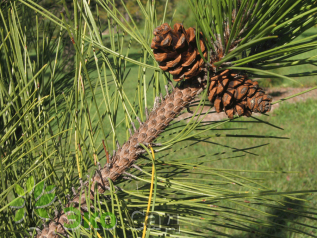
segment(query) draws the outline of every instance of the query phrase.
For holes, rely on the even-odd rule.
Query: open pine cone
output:
[[[235,114],[240,115],[251,116],[252,112],[259,112],[264,113],[270,111],[271,107],[270,102],[272,101],[272,97],[268,95],[258,86],[258,82],[255,82],[250,79],[248,79],[246,75],[240,75],[231,73],[228,69],[216,76],[212,77],[210,82],[208,100],[214,104],[215,108],[218,113],[224,110],[228,117],[232,119]]]
[[[272,98],[268,95],[259,87],[257,82],[254,82],[245,75],[236,74],[226,70],[220,73],[215,73],[217,68],[212,65],[223,57],[222,47],[216,47],[219,49],[212,54],[210,65],[211,65],[210,75],[212,75],[210,85],[208,91],[208,100],[214,104],[215,108],[218,113],[224,111],[231,120],[234,115],[240,115],[251,116],[252,112],[258,112],[263,113],[270,111]],[[179,81],[182,79],[189,79],[195,77],[200,77],[199,73],[206,69],[205,63],[198,50],[196,40],[196,33],[194,28],[185,29],[180,23],[175,23],[173,31],[166,22],[154,30],[154,37],[151,44],[155,58],[159,63],[159,68],[172,74],[175,81]],[[202,39],[202,33],[200,33],[200,47],[204,57],[207,58],[207,54],[206,47]],[[236,46],[235,40],[232,47]]]
[[[204,60],[201,57],[197,48],[196,39],[196,33],[194,28],[184,29],[183,25],[176,23],[173,31],[167,23],[165,23],[158,27],[153,31],[155,36],[152,41],[151,48],[154,49],[154,54],[155,58],[159,63],[159,67],[163,70],[168,72],[173,75],[173,79],[176,81],[183,79],[189,79],[199,74],[205,66]],[[201,50],[205,58],[207,56],[206,47],[202,40],[200,38],[200,44]]]

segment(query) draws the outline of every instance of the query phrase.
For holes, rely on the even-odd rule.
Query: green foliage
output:
[[[170,20],[174,8],[170,1],[137,1],[134,5],[129,1],[97,0],[93,2],[85,1],[62,1],[63,10],[59,16],[50,2],[20,0],[1,2],[0,23],[1,42],[0,47],[0,155],[1,159],[0,220],[2,235],[9,237],[20,237],[36,231],[31,227],[44,226],[41,218],[54,217],[54,209],[61,210],[62,206],[54,200],[55,196],[65,205],[67,201],[67,194],[72,194],[72,187],[78,187],[85,175],[93,175],[99,161],[102,165],[106,161],[103,141],[108,151],[116,150],[116,143],[128,140],[132,122],[137,123],[137,117],[144,121],[146,117],[145,111],[153,106],[154,98],[161,95],[168,80],[168,75],[163,75],[153,57],[150,44],[155,27]],[[144,217],[132,220],[133,211],[145,212],[148,202],[152,166],[155,161],[155,189],[151,208],[164,221],[161,230],[147,229],[147,237],[167,236],[181,237],[175,231],[168,229],[170,223],[164,223],[168,219],[178,217],[182,237],[234,236],[232,234],[253,233],[258,237],[271,234],[270,229],[278,229],[292,235],[300,234],[312,235],[306,231],[311,226],[316,227],[315,220],[306,214],[315,212],[307,203],[296,210],[296,214],[310,221],[304,225],[290,219],[286,225],[273,219],[269,209],[275,208],[287,215],[295,213],[287,208],[304,200],[297,196],[309,194],[315,191],[274,191],[278,184],[265,184],[249,174],[256,172],[256,168],[215,167],[209,157],[213,155],[215,160],[236,160],[250,153],[249,143],[220,155],[215,143],[226,146],[227,140],[218,135],[220,131],[229,134],[233,131],[242,131],[240,136],[230,139],[238,144],[253,137],[254,131],[247,133],[231,120],[203,122],[195,116],[202,115],[203,106],[209,106],[203,96],[192,117],[187,122],[175,122],[155,141],[164,145],[156,149],[154,162],[151,155],[144,156],[137,161],[140,170],[129,170],[133,180],[120,179],[110,186],[110,190],[101,195],[96,192],[93,203],[88,199],[89,214],[102,217],[103,212],[110,212],[117,217],[117,226],[114,230],[98,229],[102,237],[140,237],[143,231],[132,229],[144,223]],[[289,60],[294,55],[316,48],[315,35],[296,41],[291,40],[316,23],[317,7],[315,1],[306,1],[298,8],[299,1],[250,1],[231,1],[197,1],[189,0],[188,4],[196,18],[197,28],[203,31],[206,39],[218,40],[216,34],[223,32],[222,21],[230,16],[229,11],[241,3],[241,9],[248,9],[259,21],[248,20],[244,33],[237,38],[242,26],[230,23],[231,39],[242,39],[235,49],[227,54],[219,64],[231,62],[228,68],[290,79],[265,70],[279,61],[283,66],[313,63],[314,57],[306,58],[299,61]],[[281,143],[282,134],[259,129],[258,138]],[[97,237],[97,229],[86,230],[82,225],[80,229],[69,231],[71,237]],[[218,141],[204,149],[205,157],[193,152],[204,146],[205,140]],[[258,123],[249,129],[266,126],[265,122],[255,119]],[[186,151],[180,145],[192,141],[201,147],[190,144]],[[279,174],[289,172],[287,166],[277,169]],[[19,224],[15,223],[25,212],[24,221]],[[182,11],[188,11],[185,5],[176,7]],[[284,35],[281,41],[276,41],[276,35]],[[144,20],[137,23],[137,14]],[[269,171],[259,173],[265,178]],[[40,217],[32,216],[34,209]],[[236,21],[240,21],[243,14],[239,14]],[[106,27],[108,36],[102,35]],[[208,45],[210,49],[214,47],[210,41]],[[95,211],[90,210],[91,204],[95,207]],[[97,226],[102,222],[97,219]],[[132,44],[138,47],[131,49]]]
[[[293,87],[297,87],[302,85],[308,87],[316,86],[317,81],[315,76],[316,72],[316,65],[313,60],[304,64],[299,64],[295,66],[275,67],[281,64],[277,63],[271,67],[273,68],[271,70],[269,66],[265,69],[270,70],[274,72],[280,74],[293,78],[297,81],[295,82],[278,78],[264,78],[260,80],[260,84],[265,87],[278,86],[288,87],[289,86]],[[296,55],[292,56],[289,60],[296,61],[293,63],[297,63],[308,58],[314,57],[317,53],[316,49],[309,51]],[[306,37],[310,37],[315,35],[317,31],[317,27],[315,26],[307,30],[297,37],[294,41],[302,39]],[[296,83],[299,82],[300,84]]]
[[[293,40],[308,29],[315,25],[317,17],[316,12],[317,5],[315,1],[285,1],[265,0],[261,1],[235,0],[230,4],[225,0],[205,0],[201,1],[189,0],[190,6],[195,14],[197,30],[203,32],[207,48],[213,51],[217,50],[212,42],[218,42],[224,50],[224,56],[219,62],[213,63],[218,67],[225,63],[228,67],[222,69],[247,70],[257,78],[274,77],[294,81],[292,78],[282,75],[274,73],[269,70],[298,65],[315,64],[315,55],[301,60],[296,60],[290,57],[306,52],[310,51],[316,48],[316,34],[301,39]],[[232,9],[236,6],[240,6],[239,11],[232,13]],[[234,41],[239,43],[231,50],[229,50]]]

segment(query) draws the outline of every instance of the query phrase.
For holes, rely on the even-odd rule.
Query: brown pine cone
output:
[[[188,79],[201,76],[197,75],[204,70],[206,71],[206,67],[203,59],[199,53],[196,42],[196,33],[194,28],[190,28],[185,30],[182,24],[176,23],[173,30],[167,23],[163,24],[154,30],[154,37],[151,44],[155,58],[158,62],[161,69],[168,72],[173,75],[173,79],[176,81],[183,79]],[[227,70],[211,78],[208,95],[208,99],[214,104],[215,108],[218,113],[224,111],[231,120],[235,114],[240,115],[251,116],[252,112],[259,112],[264,113],[270,110],[272,98],[268,95],[260,88],[258,87],[258,83],[248,79],[246,75],[241,75],[233,74],[231,71]],[[217,50],[211,54],[210,69],[210,73],[214,73],[218,70],[212,63],[217,62],[223,57],[223,49],[219,43],[215,42]],[[204,57],[207,58],[207,54],[206,47],[202,39],[202,33],[200,33],[200,47]],[[232,48],[236,43],[234,42]]]
[[[176,81],[183,79],[189,79],[193,77],[198,75],[205,67],[204,61],[201,57],[197,48],[196,41],[196,33],[194,28],[190,28],[185,30],[182,24],[176,23],[173,31],[167,23],[165,23],[154,30],[154,37],[151,44],[151,48],[154,49],[154,55],[155,59],[159,62],[159,67],[163,70],[168,72],[173,75],[173,79]],[[206,59],[207,56],[206,48],[202,39],[200,39],[200,47],[203,54]]]
[[[218,113],[224,110],[228,117],[232,119],[235,114],[240,115],[251,116],[252,112],[257,112],[264,113],[270,111],[272,98],[271,96],[265,94],[265,92],[258,86],[258,82],[255,82],[250,79],[248,79],[246,75],[240,75],[231,73],[228,69],[216,76],[212,77],[210,82],[208,100],[214,104],[215,108]]]

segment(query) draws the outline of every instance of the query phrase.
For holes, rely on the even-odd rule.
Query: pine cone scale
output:
[[[178,40],[175,46],[174,45],[175,49],[179,49],[184,47],[185,46],[186,38],[184,34],[182,34],[180,38]]]
[[[209,92],[208,100],[212,102],[214,101],[214,96],[215,98],[217,88],[216,87],[211,90]]]
[[[229,93],[225,93],[222,99],[223,99],[223,104],[225,107],[230,105],[232,97]]]
[[[172,36],[169,34],[168,34],[165,39],[161,42],[161,46],[163,47],[170,46],[170,45],[172,41]]]
[[[254,95],[255,91],[256,93],[256,88],[252,87],[253,88],[250,88],[248,93],[248,97],[252,97],[250,96]]]
[[[178,67],[180,68],[176,68],[175,70],[169,72],[170,74],[175,75],[179,75],[183,69],[183,67]]]
[[[175,60],[167,62],[166,65],[168,68],[173,68],[174,67],[181,61],[182,55],[179,55]]]

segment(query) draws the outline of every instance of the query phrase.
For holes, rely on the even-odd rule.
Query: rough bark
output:
[[[204,82],[199,83],[196,77],[185,82],[179,87],[174,89],[170,94],[165,96],[164,100],[160,104],[155,106],[149,116],[149,117],[129,139],[113,156],[109,164],[106,164],[101,170],[97,171],[91,179],[90,196],[93,205],[94,193],[95,186],[101,195],[103,193],[108,189],[109,184],[108,179],[109,178],[114,182],[124,173],[126,169],[130,168],[143,152],[143,148],[139,146],[138,142],[147,145],[155,140],[164,130],[169,124],[204,88],[206,86]],[[60,237],[59,234],[66,235],[64,224],[69,222],[66,214],[62,213],[58,216],[36,236],[39,238],[45,238]],[[87,210],[87,205],[84,193],[79,201],[80,197],[78,193],[66,206],[80,207],[81,211]]]

